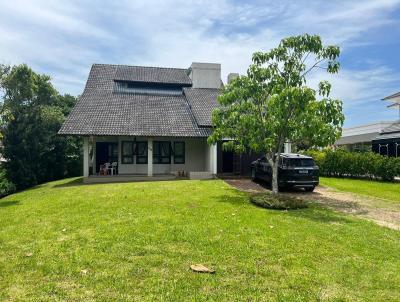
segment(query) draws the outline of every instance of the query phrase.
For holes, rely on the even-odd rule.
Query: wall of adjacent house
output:
[[[153,163],[153,174],[166,174],[173,173],[177,171],[193,172],[208,171],[208,166],[207,162],[209,145],[207,145],[206,138],[176,138],[154,137],[152,141],[169,141],[173,147],[173,142],[185,142],[185,164],[174,164],[173,154],[171,154],[171,164],[157,164]],[[95,137],[93,140],[93,165],[97,164],[95,156],[96,152],[96,142],[114,142],[118,143],[118,166],[119,174],[140,174],[147,175],[148,169],[148,164],[122,164],[122,160],[121,151],[122,141],[133,141],[135,137]],[[136,141],[147,141],[148,137],[136,137]],[[96,171],[94,167],[92,171]]]

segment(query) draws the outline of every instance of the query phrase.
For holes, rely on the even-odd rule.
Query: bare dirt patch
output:
[[[267,189],[263,186],[258,183],[254,182],[249,179],[245,178],[236,178],[232,179],[224,179],[228,184],[236,188],[241,191],[248,192],[258,193],[267,191]]]
[[[367,219],[373,221],[378,224],[396,230],[400,230],[400,210],[395,207],[380,206],[386,201],[381,199],[345,192],[341,192],[331,188],[320,186],[318,186],[314,192],[306,192],[298,190],[282,193],[293,197],[310,200],[327,207],[347,214]],[[262,184],[256,183],[248,179],[226,179],[225,181],[232,186],[242,191],[257,193],[269,190]]]

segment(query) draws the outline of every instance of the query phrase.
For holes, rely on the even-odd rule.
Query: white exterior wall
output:
[[[209,147],[206,142],[206,138],[175,138],[157,137],[153,138],[143,137],[136,137],[136,141],[148,141],[148,156],[151,153],[149,139],[153,141],[169,141],[173,147],[173,142],[185,142],[185,164],[174,164],[174,159],[172,154],[170,164],[152,164],[152,175],[174,173],[177,171],[194,172],[209,171],[208,165],[206,164]],[[106,142],[118,142],[118,170],[119,174],[137,174],[148,175],[150,172],[149,166],[150,162],[148,159],[148,164],[122,164],[121,149],[122,141],[133,141],[135,137],[95,137],[94,142]],[[94,165],[97,163],[94,160]],[[95,166],[92,170],[95,171]]]

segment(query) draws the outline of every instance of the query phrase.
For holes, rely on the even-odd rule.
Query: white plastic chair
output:
[[[112,175],[116,174],[117,162],[112,162],[110,166],[109,165],[109,169],[111,170],[111,175]]]

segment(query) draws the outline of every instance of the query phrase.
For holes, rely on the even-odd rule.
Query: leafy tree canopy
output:
[[[306,79],[314,69],[321,69],[331,73],[337,73],[340,65],[337,59],[340,53],[338,46],[324,46],[319,36],[306,34],[283,39],[277,47],[267,52],[257,52],[253,54],[252,62],[247,71],[247,75],[239,77],[224,87],[222,95],[218,98],[222,108],[214,110],[212,119],[215,132],[208,139],[209,143],[215,143],[225,138],[232,139],[228,142],[224,143],[224,147],[233,149],[238,152],[249,150],[265,153],[266,157],[273,169],[273,191],[278,192],[277,178],[278,160],[285,142],[300,143],[306,143],[313,146],[325,146],[332,143],[340,136],[344,118],[341,101],[329,97],[331,86],[329,82],[323,80],[319,83],[317,91],[307,86]]]
[[[0,129],[3,143],[2,154],[6,161],[5,166],[9,179],[20,189],[53,179],[61,178],[66,175],[79,174],[80,145],[76,139],[58,136],[57,133],[65,117],[69,113],[76,101],[75,97],[68,95],[60,95],[51,84],[49,76],[35,73],[26,64],[16,66],[0,66],[0,88],[2,92],[2,101],[0,115],[1,120]]]

